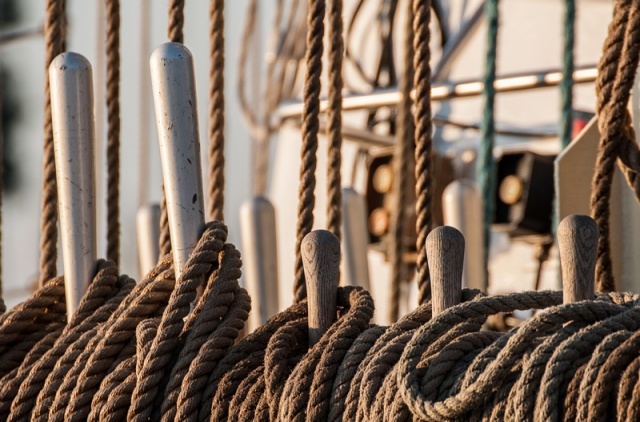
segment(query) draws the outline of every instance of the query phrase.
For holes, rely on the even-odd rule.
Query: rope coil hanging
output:
[[[221,221],[209,222],[183,269],[176,268],[167,254],[139,284],[119,273],[112,261],[97,261],[97,271],[75,314],[67,323],[63,276],[52,279],[27,300],[0,317],[0,418],[8,420],[257,420],[498,420],[635,420],[640,417],[639,394],[640,296],[627,293],[598,293],[593,300],[563,304],[562,292],[526,292],[490,297],[478,290],[459,290],[458,304],[443,310],[437,288],[414,310],[389,327],[373,325],[374,304],[370,294],[360,287],[337,288],[335,321],[314,345],[308,338],[313,315],[303,297],[243,338],[237,338],[249,315],[252,300],[238,282],[241,275],[240,253],[227,241],[228,231]],[[603,75],[599,86],[602,139],[600,163],[611,153],[611,167],[601,166],[600,173],[611,168],[618,157],[624,166],[631,160],[610,143],[633,140],[625,111],[629,82],[638,60],[636,37],[640,6],[620,1],[613,19],[625,28],[611,32],[605,48],[615,50],[612,40],[623,34],[625,45],[603,59],[602,70],[609,59],[620,62],[613,73]],[[487,322],[493,314],[545,309],[508,332],[494,331]],[[427,118],[416,131],[416,141],[429,153],[429,102],[416,96],[417,114]],[[415,18],[429,12],[413,2],[416,56],[427,57],[424,22]],[[429,255],[430,281],[458,282],[461,271],[446,273],[438,255]],[[309,108],[308,142],[317,146],[317,108]],[[416,87],[428,85],[428,62],[416,61]],[[427,250],[448,251],[429,236],[424,243]],[[319,73],[316,85],[307,86],[309,98],[318,101]],[[419,174],[423,179],[429,171],[427,160]],[[173,18],[181,23],[181,8]],[[315,167],[315,148],[309,158]]]

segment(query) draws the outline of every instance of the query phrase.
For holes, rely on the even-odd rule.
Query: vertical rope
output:
[[[495,91],[494,84],[496,77],[497,39],[498,25],[498,0],[487,0],[485,4],[485,12],[488,24],[486,59],[483,94],[485,98],[485,104],[481,127],[481,140],[478,153],[477,168],[477,179],[482,193],[484,221],[483,225],[484,247],[484,275],[485,279],[484,286],[488,285],[488,268],[490,241],[490,228],[494,218],[496,179],[496,166],[493,154],[495,127],[494,107],[495,103]]]
[[[168,38],[170,42],[183,43],[184,39],[183,29],[184,25],[184,10],[185,0],[170,0],[168,8]],[[159,241],[160,257],[171,251],[170,231],[166,205],[166,197],[163,185],[162,190],[160,225],[160,237]]]
[[[209,140],[210,144],[209,155],[209,217],[213,220],[224,221],[224,186],[225,182],[224,171],[225,164],[224,155],[224,109],[225,105],[224,94],[224,0],[211,0],[210,5],[210,57],[209,118]]]
[[[304,237],[311,231],[313,224],[313,212],[315,204],[315,198],[314,191],[316,182],[315,177],[319,122],[319,99],[321,87],[321,81],[324,27],[325,0],[308,0],[308,28],[306,44],[306,72],[304,94],[300,177],[297,234],[295,249],[295,262],[294,299],[296,303],[306,298],[305,279],[300,248]]]
[[[45,98],[44,121],[43,182],[42,204],[41,213],[40,266],[40,285],[44,285],[49,280],[55,277],[57,270],[57,242],[58,238],[57,225],[58,220],[57,205],[57,189],[53,142],[53,136],[48,68],[53,59],[63,51],[64,12],[61,0],[47,0],[46,6],[45,29],[44,33],[45,43],[45,85],[44,94]]]
[[[341,184],[342,108],[343,66],[344,45],[343,34],[343,19],[342,15],[343,5],[342,0],[329,0],[329,53],[329,101],[327,134],[329,146],[328,151],[328,170],[327,174],[328,196],[327,213],[328,229],[341,239],[341,211],[342,205]]]
[[[610,247],[610,198],[615,164],[619,156],[619,151],[625,141],[633,142],[624,132],[630,124],[630,117],[627,111],[627,106],[638,65],[638,27],[640,23],[640,9],[634,0],[619,0],[615,6],[613,17],[603,49],[603,54],[598,66],[598,76],[596,82],[597,103],[596,108],[600,133],[600,140],[595,174],[592,182],[591,213],[600,229],[598,244],[596,267],[596,286],[598,291],[613,291],[615,287]]]
[[[575,0],[565,0],[564,32],[563,53],[563,74],[560,86],[562,99],[561,112],[561,125],[560,136],[563,148],[569,145],[572,139],[573,113],[573,83],[574,61],[575,29],[575,15],[576,11]]]
[[[392,275],[390,291],[389,323],[396,322],[399,316],[400,288],[406,277],[406,266],[404,260],[405,245],[403,241],[405,229],[404,223],[409,166],[413,140],[413,121],[411,91],[413,87],[413,58],[414,54],[413,45],[413,23],[412,19],[413,7],[412,2],[408,2],[408,11],[404,47],[404,67],[402,76],[400,80],[400,88],[402,95],[397,117],[398,130],[395,142],[394,156],[393,160],[395,164],[394,179],[396,196],[395,201],[391,257],[392,265]]]
[[[118,267],[119,263],[120,237],[119,204],[120,160],[120,103],[119,99],[120,89],[120,55],[119,51],[120,45],[120,0],[106,0],[107,27],[106,48],[107,57],[106,88],[107,120],[108,124],[107,141],[107,258],[113,261]]]
[[[426,252],[426,239],[432,224],[432,201],[433,197],[432,166],[431,161],[432,147],[431,92],[430,45],[430,33],[431,1],[413,0],[414,58],[415,116],[415,138],[416,146],[415,151],[416,200],[417,263],[419,295],[418,299],[420,304],[425,303],[430,297],[430,280]]]
[[[184,43],[184,38],[183,30],[184,24],[184,10],[185,0],[170,0],[168,8],[169,19],[168,20],[168,38],[170,42]]]

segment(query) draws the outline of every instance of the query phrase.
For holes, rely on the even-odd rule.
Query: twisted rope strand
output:
[[[426,251],[426,238],[432,227],[433,188],[432,173],[432,135],[431,100],[430,37],[431,1],[413,0],[414,64],[415,108],[415,137],[416,217],[417,279],[419,291],[418,299],[420,304],[426,303],[431,296],[430,279]]]
[[[321,81],[324,27],[325,0],[308,0],[308,23],[306,61],[306,74],[304,94],[300,178],[297,231],[295,250],[295,264],[294,297],[295,302],[299,302],[306,297],[305,279],[301,251],[302,240],[311,230],[313,226],[313,212],[315,205],[315,196],[314,192],[316,183],[315,174],[317,159],[316,155],[318,143],[319,119],[319,99],[321,87]]]

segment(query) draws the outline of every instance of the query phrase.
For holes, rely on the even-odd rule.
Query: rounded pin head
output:
[[[340,257],[340,242],[334,234],[326,230],[316,230],[306,235],[301,244],[307,291],[309,312],[309,337],[310,345],[315,344],[332,324],[336,317],[337,288],[338,284]]]
[[[565,304],[583,300],[592,300],[594,296],[595,274],[599,230],[596,222],[590,216],[574,214],[563,219],[558,228],[557,233],[561,266],[562,270],[563,297]]]
[[[91,71],[91,65],[87,58],[80,54],[73,52],[64,52],[55,57],[52,61],[49,67],[49,72],[88,71]]]
[[[454,306],[460,302],[461,298],[462,277],[464,258],[465,239],[461,232],[451,226],[442,226],[433,230],[428,236],[426,242],[428,264],[430,271],[432,294],[432,303],[433,315],[436,316],[448,308]]]
[[[151,66],[163,66],[169,62],[188,61],[193,61],[193,56],[189,49],[184,44],[173,42],[168,42],[162,44],[154,50],[151,56],[150,61]]]

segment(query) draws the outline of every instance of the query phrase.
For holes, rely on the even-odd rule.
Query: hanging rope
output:
[[[596,273],[597,288],[601,291],[611,291],[615,287],[610,248],[610,230],[609,226],[611,189],[615,163],[620,158],[619,163],[630,185],[639,193],[636,184],[640,166],[639,154],[627,106],[638,65],[640,50],[640,6],[633,1],[621,0],[615,6],[613,18],[603,50],[603,55],[598,67],[598,78],[596,82],[597,100],[596,108],[600,133],[600,140],[592,190],[591,203],[592,215],[600,229]]]
[[[107,252],[105,256],[119,266],[120,241],[119,200],[120,168],[120,104],[119,100],[120,88],[120,56],[119,52],[120,44],[120,0],[107,0],[106,5],[107,27],[106,45],[107,59],[106,84],[106,94],[108,129],[107,138],[107,170],[108,174],[107,189]]]
[[[45,98],[44,119],[43,185],[41,216],[40,263],[40,270],[39,281],[41,286],[56,276],[57,251],[57,242],[58,238],[57,227],[58,216],[57,211],[57,191],[53,142],[53,136],[48,68],[53,59],[63,51],[64,37],[64,9],[60,0],[47,0],[46,5],[45,30],[45,81],[44,94]]]
[[[426,251],[426,239],[432,225],[433,190],[432,173],[432,137],[431,103],[430,34],[431,1],[413,0],[414,61],[415,111],[415,156],[416,166],[415,170],[416,182],[416,234],[417,264],[418,299],[420,304],[425,303],[430,297],[430,282]]]
[[[313,226],[313,212],[315,204],[315,175],[319,125],[319,99],[321,88],[321,81],[324,27],[325,0],[308,0],[308,22],[306,64],[306,75],[304,93],[300,178],[297,231],[295,250],[295,263],[294,298],[297,303],[306,297],[306,290],[304,272],[302,263],[301,248],[302,240],[311,230]]]
[[[494,85],[496,77],[497,40],[498,28],[498,0],[487,0],[485,4],[485,12],[488,24],[485,74],[483,80],[483,94],[485,98],[485,105],[482,119],[480,143],[477,161],[477,181],[482,193],[484,221],[483,225],[484,247],[484,285],[488,285],[489,277],[488,271],[489,255],[491,240],[491,226],[493,222],[495,209],[496,171],[496,166],[493,154],[493,150],[495,139],[495,119],[494,115],[495,101],[495,90]]]
[[[392,276],[389,293],[389,321],[394,322],[398,319],[399,313],[401,283],[406,280],[406,266],[404,260],[405,247],[404,240],[405,226],[404,222],[407,191],[409,166],[411,159],[410,155],[412,150],[414,123],[413,121],[411,91],[413,87],[413,60],[414,56],[413,45],[413,22],[412,18],[413,8],[412,2],[407,2],[407,21],[404,46],[404,68],[400,83],[400,89],[402,93],[402,99],[399,105],[397,123],[398,129],[395,144],[393,162],[395,163],[394,178],[396,195],[395,199],[391,256]]]
[[[209,157],[209,219],[220,221],[224,221],[224,187],[225,183],[224,172],[224,109],[225,105],[224,94],[224,0],[211,0],[210,5],[210,68],[209,107],[209,140],[210,144]]]
[[[327,229],[334,233],[339,240],[341,237],[342,203],[341,190],[342,184],[341,180],[342,112],[343,64],[344,49],[342,12],[343,8],[342,0],[329,0],[329,76],[329,98],[327,134],[328,142],[328,160],[327,183],[328,187],[327,202]]]
[[[170,42],[184,43],[184,38],[183,28],[184,26],[184,10],[185,0],[170,0],[168,7],[168,38]]]
[[[575,15],[576,11],[575,0],[565,0],[564,32],[563,41],[563,71],[562,80],[560,84],[562,100],[561,111],[561,124],[560,137],[563,148],[567,147],[570,143],[572,139],[573,113],[573,83],[574,61],[575,35]]]

